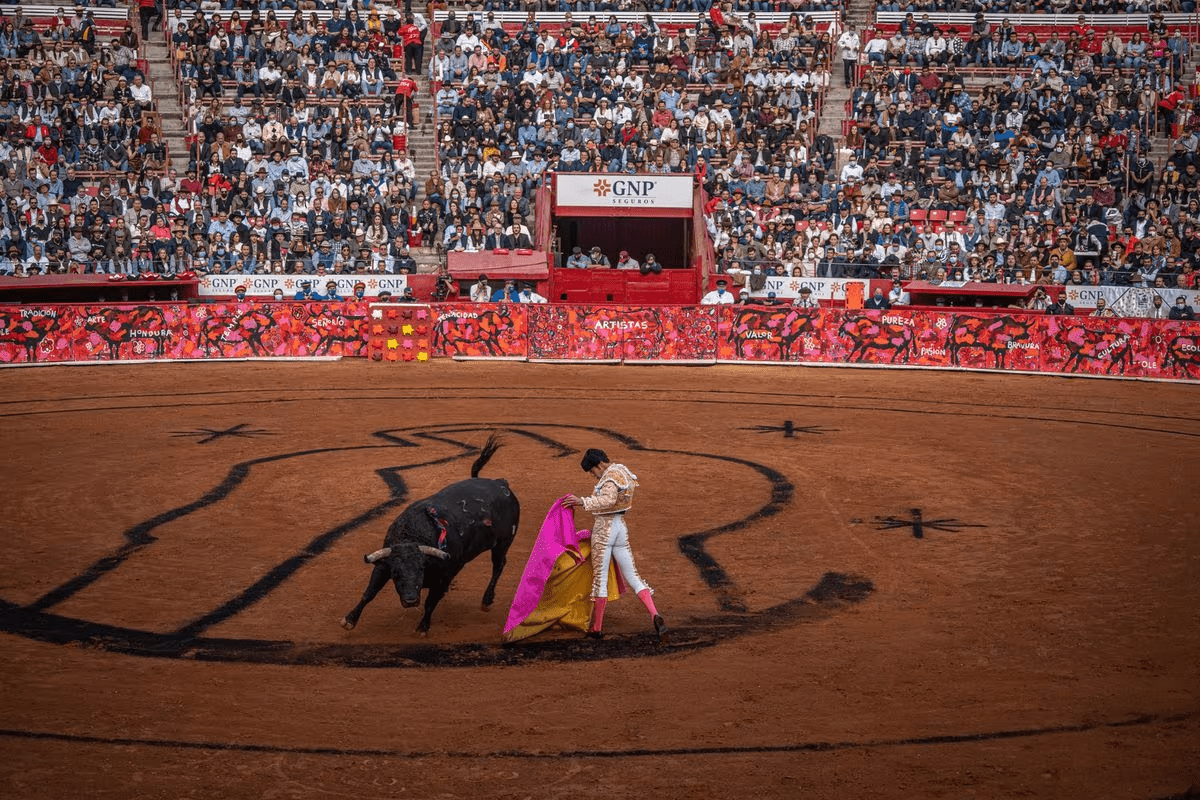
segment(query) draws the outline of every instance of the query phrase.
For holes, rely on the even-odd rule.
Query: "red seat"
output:
[[[922,222],[926,220],[927,216],[927,210],[922,208],[911,208],[909,212],[909,220],[913,222]]]
[[[944,222],[948,216],[947,210],[930,209],[928,219],[932,222]]]
[[[966,210],[954,210],[949,212],[948,216],[948,220],[957,223],[965,222],[967,218],[967,214]]]

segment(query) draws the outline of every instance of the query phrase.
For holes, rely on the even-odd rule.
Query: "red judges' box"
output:
[[[426,362],[430,360],[430,331],[432,315],[430,306],[404,303],[388,304],[375,303],[370,305],[367,329],[367,355],[370,360],[381,362]]]

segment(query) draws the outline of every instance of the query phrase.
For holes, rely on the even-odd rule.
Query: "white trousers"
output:
[[[615,562],[618,571],[627,586],[636,594],[649,587],[638,574],[628,539],[628,532],[623,515],[614,515],[611,522],[607,546],[602,548],[599,562],[592,562],[595,574],[606,577],[599,580],[594,596],[598,598],[607,598],[608,582],[606,578],[611,562]]]

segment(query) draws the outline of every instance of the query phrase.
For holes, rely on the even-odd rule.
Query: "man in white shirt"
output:
[[[844,73],[844,83],[846,87],[852,86],[856,78],[855,74],[861,42],[858,33],[852,30],[847,30],[838,37],[837,43],[843,63]]]
[[[733,294],[727,290],[727,282],[724,278],[717,281],[717,289],[706,293],[701,300],[701,304],[706,305],[729,304],[734,304],[735,300]]]
[[[138,105],[140,109],[149,109],[152,104],[152,91],[150,86],[145,83],[141,74],[136,74],[133,80],[133,84],[129,87],[129,91],[132,98]]]
[[[883,36],[881,32],[877,31],[874,35],[867,43],[863,50],[867,57],[868,64],[883,66],[886,62],[886,58],[889,48],[888,39]]]
[[[470,292],[471,302],[480,303],[490,302],[492,291],[490,288],[486,274],[480,274],[476,283],[472,285]]]
[[[526,283],[518,295],[518,302],[525,303],[530,303],[541,304],[547,303],[547,299],[534,291],[534,285],[530,283]]]
[[[863,167],[858,163],[857,156],[851,155],[847,163],[842,168],[839,176],[841,183],[847,183],[852,182],[857,183],[861,183],[864,174]]]

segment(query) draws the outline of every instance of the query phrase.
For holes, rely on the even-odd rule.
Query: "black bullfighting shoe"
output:
[[[665,641],[669,629],[664,619],[661,615],[656,614],[653,618],[653,623],[655,631],[661,641]]]
[[[598,640],[602,640],[604,637],[604,632],[601,630],[590,630],[585,633],[586,638]]]

